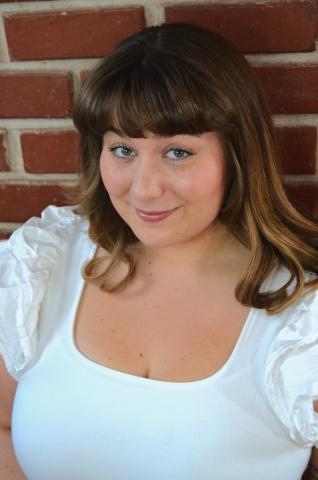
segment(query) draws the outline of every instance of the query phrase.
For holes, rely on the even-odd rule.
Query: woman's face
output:
[[[161,247],[189,241],[207,232],[216,220],[221,206],[225,187],[225,160],[220,140],[215,132],[208,132],[197,136],[191,135],[177,135],[173,137],[156,137],[150,133],[146,138],[129,138],[110,130],[105,133],[103,140],[103,148],[100,159],[100,168],[102,180],[112,203],[117,212],[130,227],[140,242],[148,246]],[[151,213],[171,211],[168,215],[151,215]],[[149,214],[142,214],[140,210]]]

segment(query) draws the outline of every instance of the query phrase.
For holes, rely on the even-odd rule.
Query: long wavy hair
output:
[[[90,239],[109,253],[107,268],[97,275],[93,273],[101,257],[95,258],[87,263],[82,273],[86,280],[97,283],[104,291],[119,291],[134,277],[136,266],[133,259],[126,251],[128,246],[139,241],[137,237],[114,209],[101,179],[99,164],[104,134],[109,128],[118,128],[129,137],[144,138],[147,131],[159,136],[173,136],[179,134],[199,134],[211,131],[218,132],[223,145],[227,164],[228,182],[219,216],[220,220],[228,229],[251,253],[250,262],[235,290],[235,296],[241,304],[266,309],[270,313],[281,312],[301,296],[318,288],[318,221],[309,214],[301,214],[290,202],[283,187],[282,174],[270,112],[252,68],[241,53],[222,37],[201,27],[186,23],[173,23],[148,27],[124,39],[92,69],[82,86],[74,110],[74,123],[80,134],[79,183],[75,191],[67,192],[69,201],[78,206],[77,213],[88,219]],[[277,263],[285,265],[290,273],[289,281],[276,291],[261,292],[260,287]],[[123,261],[129,266],[126,278],[115,284],[110,281],[112,271]],[[306,283],[305,270],[312,272],[314,277]],[[290,292],[288,288],[295,278],[295,288]]]

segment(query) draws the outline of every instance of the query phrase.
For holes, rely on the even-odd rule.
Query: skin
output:
[[[176,271],[178,266],[199,273],[203,271],[211,261],[221,254],[225,242],[229,241],[230,236],[227,230],[219,221],[217,217],[223,200],[226,177],[224,156],[221,144],[216,133],[208,132],[199,136],[179,135],[172,137],[156,137],[149,134],[146,139],[124,138],[113,132],[107,132],[104,136],[104,144],[100,159],[100,169],[102,180],[114,207],[122,218],[131,228],[140,241],[138,246],[140,257],[159,265],[161,270]],[[135,208],[148,211],[164,211],[177,208],[173,214],[161,222],[149,223],[139,218]],[[125,147],[118,147],[121,143]]]
[[[140,241],[135,250],[139,262],[146,264],[150,262],[160,270],[160,277],[173,286],[182,272],[182,279],[186,277],[187,270],[198,277],[225,253],[225,248],[231,245],[235,248],[240,247],[218,220],[218,214],[223,200],[226,177],[225,161],[221,143],[215,132],[208,132],[198,136],[182,135],[171,137],[157,137],[148,132],[146,138],[128,138],[121,134],[109,131],[103,137],[103,148],[100,159],[100,169],[102,180],[115,209],[132,230]],[[147,211],[164,211],[178,207],[173,214],[161,222],[147,223],[138,217],[135,208]],[[318,469],[318,449],[313,446],[311,461]],[[318,413],[318,399],[314,404],[314,409]],[[183,152],[189,151],[192,155]]]
[[[172,286],[188,277],[187,272],[200,278],[207,268],[211,268],[224,255],[237,250],[239,246],[217,220],[217,215],[223,199],[225,177],[224,158],[221,146],[216,134],[212,133],[205,134],[199,137],[186,135],[166,138],[156,138],[150,135],[145,139],[129,139],[120,137],[112,132],[107,132],[104,138],[104,146],[100,160],[101,176],[115,209],[130,226],[141,241],[135,253],[147,264],[151,260],[160,271],[160,279],[165,275],[164,282]],[[0,477],[12,480],[21,480],[25,478],[18,465],[12,448],[10,429],[13,400],[17,384],[8,373],[0,358],[0,450],[2,454],[0,465]],[[144,223],[136,214],[134,206],[147,210],[163,210],[178,207],[177,212],[162,222],[151,224]],[[111,156],[107,148],[119,143],[125,143],[137,155],[127,162]],[[180,153],[171,151],[171,145],[191,151],[194,155],[182,161],[173,161]],[[318,449],[313,447],[311,461],[318,469]],[[313,404],[318,413],[318,400]],[[124,153],[129,156],[133,153],[128,150]],[[119,148],[116,153],[123,155]],[[311,480],[304,475],[304,480]]]

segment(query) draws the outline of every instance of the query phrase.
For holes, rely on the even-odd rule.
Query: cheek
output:
[[[112,167],[108,158],[107,161],[102,155],[100,159],[100,170],[101,178],[105,188],[110,196],[120,196],[125,193],[128,188],[129,182],[127,175],[123,175],[123,172],[120,172],[120,170]]]
[[[214,203],[220,201],[223,197],[225,189],[225,180],[224,173],[222,168],[207,168],[198,175],[194,175],[183,182],[182,188],[184,197],[188,198],[191,203],[211,201]]]
[[[213,163],[210,164],[210,168],[207,169],[207,173],[202,176],[202,190],[208,195],[213,195],[217,198],[218,197],[223,196],[225,190],[226,180],[225,164],[224,161],[223,156],[218,156]]]

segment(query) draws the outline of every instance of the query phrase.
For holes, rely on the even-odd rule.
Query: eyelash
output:
[[[111,154],[113,156],[117,159],[129,159],[130,157],[131,156],[126,156],[120,157],[115,154],[114,151],[119,148],[123,148],[131,151],[133,150],[124,144],[119,144],[112,147],[109,147],[108,150]],[[189,156],[193,155],[193,153],[185,149],[178,146],[173,146],[175,147],[171,147],[168,151],[178,150],[186,153],[188,155],[185,157],[181,157],[173,159],[169,159],[173,162],[177,162],[179,161],[186,160]]]

